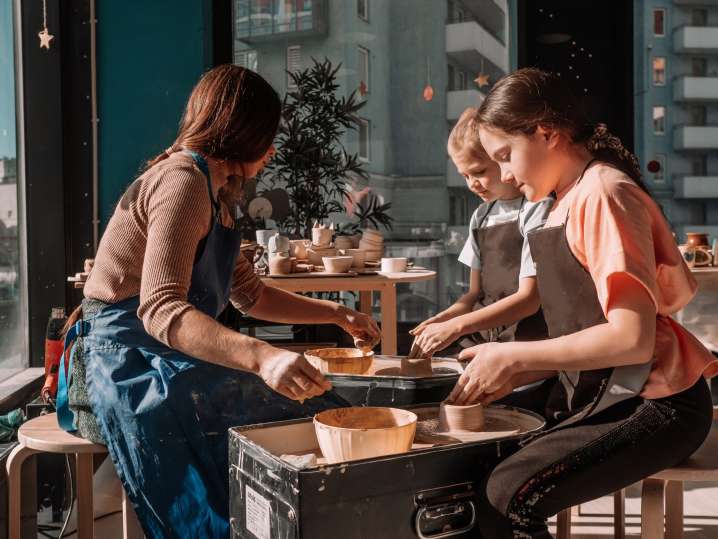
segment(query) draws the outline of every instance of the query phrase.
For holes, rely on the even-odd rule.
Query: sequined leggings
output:
[[[712,404],[708,384],[701,378],[693,387],[670,397],[654,400],[635,398],[619,403],[596,415],[571,426],[551,432],[534,439],[499,465],[488,478],[479,505],[479,525],[483,539],[536,538],[550,538],[546,519],[564,509],[611,493],[638,481],[657,471],[676,465],[693,453],[706,438],[712,423]],[[536,403],[540,403],[554,382],[548,381],[524,394],[512,395],[506,403],[539,411]]]

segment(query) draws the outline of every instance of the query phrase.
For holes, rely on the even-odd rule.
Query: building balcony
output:
[[[471,72],[478,74],[482,69],[482,59],[485,60],[483,70],[492,76],[493,82],[508,71],[508,64],[509,60],[507,48],[479,23],[474,21],[446,24],[446,51],[448,56]]]
[[[675,178],[673,182],[674,186],[674,194],[675,198],[696,198],[700,199],[711,198],[718,198],[718,174],[711,176],[687,176]]]
[[[675,79],[673,83],[673,96],[675,101],[718,101],[718,77],[694,77],[686,76]]]
[[[674,129],[673,136],[673,145],[675,150],[705,150],[718,149],[718,126],[682,126]]]
[[[464,177],[460,174],[459,174],[453,161],[449,158],[446,165],[446,173],[447,187],[461,187],[466,188],[466,182]]]
[[[280,39],[317,36],[326,35],[328,31],[328,7],[327,0],[314,0],[310,2],[305,0],[282,1],[252,0],[237,0],[235,12],[235,39],[248,43],[260,43]]]
[[[718,53],[718,28],[714,27],[707,27],[685,26],[676,30],[674,34],[674,51],[677,53],[696,53],[700,54],[711,53]]]
[[[483,93],[477,90],[471,89],[466,90],[457,90],[447,92],[447,120],[452,121],[456,121],[467,107],[478,107],[486,96]]]

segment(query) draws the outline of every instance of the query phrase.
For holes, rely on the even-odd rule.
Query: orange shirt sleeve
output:
[[[642,198],[640,188],[629,181],[605,181],[601,178],[588,185],[578,185],[575,197],[570,205],[567,223],[567,238],[575,255],[588,270],[595,284],[601,306],[605,316],[611,302],[609,281],[612,275],[623,273],[629,275],[644,287],[658,308],[658,288],[651,213]]]

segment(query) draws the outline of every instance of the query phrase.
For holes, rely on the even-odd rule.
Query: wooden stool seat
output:
[[[718,481],[718,429],[712,429],[702,446],[688,459],[677,466],[659,472],[651,476],[651,478],[660,479],[668,481],[684,481],[701,482]]]
[[[103,445],[93,443],[79,436],[74,435],[61,429],[58,424],[56,413],[40,416],[21,425],[18,432],[18,441],[21,446],[38,451],[53,453],[83,453],[102,454],[107,452],[107,448]]]
[[[12,451],[6,463],[9,495],[8,522],[8,539],[20,539],[20,527],[21,475],[22,465],[29,456],[42,452],[74,455],[76,459],[77,513],[77,539],[92,539],[94,534],[93,493],[94,454],[103,454],[108,451],[104,445],[96,444],[67,432],[59,427],[55,413],[41,416],[26,422],[18,429],[18,444]],[[144,535],[123,489],[123,529],[125,538],[140,538]]]

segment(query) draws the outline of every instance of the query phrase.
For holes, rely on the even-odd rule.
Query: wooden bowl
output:
[[[324,348],[322,349],[316,349],[305,352],[305,358],[315,367],[323,373],[336,374],[365,374],[370,368],[373,362],[374,354],[371,350],[364,352],[362,350],[354,348]]]
[[[411,449],[415,435],[417,419],[416,414],[405,410],[383,407],[352,407],[327,410],[315,415],[314,420],[315,431],[322,453],[329,463],[333,463],[377,457],[407,452]]]
[[[353,256],[323,256],[322,260],[326,273],[344,273],[348,272],[352,265],[353,261]]]
[[[477,432],[482,430],[485,424],[484,407],[482,404],[476,404],[461,406],[442,402],[440,406],[439,415],[439,431],[447,433],[454,432]]]

